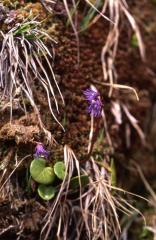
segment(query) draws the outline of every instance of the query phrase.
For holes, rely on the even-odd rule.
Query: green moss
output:
[[[131,46],[135,48],[138,47],[138,40],[136,34],[133,34],[131,40]]]

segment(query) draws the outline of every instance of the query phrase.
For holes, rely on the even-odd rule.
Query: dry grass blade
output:
[[[0,68],[1,72],[0,79],[0,87],[4,90],[1,96],[1,100],[4,98],[10,100],[11,114],[11,120],[12,118],[12,112],[14,100],[16,98],[22,99],[24,112],[26,112],[26,106],[24,102],[24,97],[28,98],[28,99],[38,116],[41,128],[44,127],[43,126],[39,112],[33,96],[33,89],[35,86],[34,79],[37,79],[39,84],[45,89],[49,106],[51,113],[54,118],[60,125],[63,129],[63,127],[58,120],[52,106],[52,102],[54,101],[57,112],[58,110],[58,104],[56,96],[54,90],[54,85],[55,85],[64,105],[64,100],[56,80],[52,67],[53,56],[51,54],[44,42],[44,39],[49,39],[52,45],[55,41],[45,32],[39,29],[40,23],[34,20],[26,20],[20,24],[18,24],[13,28],[6,34],[1,31],[2,40],[1,44],[0,59]],[[47,74],[47,66],[49,69],[50,75]]]
[[[49,210],[44,219],[45,223],[41,233],[41,237],[45,240],[48,239],[49,234],[54,237],[56,231],[58,239],[81,239],[82,235],[91,240],[94,239],[110,239],[115,236],[117,240],[118,238],[120,227],[115,202],[113,199],[110,189],[105,183],[107,182],[108,175],[104,168],[100,168],[96,163],[92,157],[91,162],[87,162],[86,165],[87,171],[79,165],[79,162],[76,157],[72,150],[68,146],[64,146],[64,156],[66,168],[66,176],[60,187],[59,191]],[[79,197],[75,199],[70,199],[70,195],[69,186],[70,180],[73,173],[74,167],[77,171],[79,178],[79,183],[80,187],[78,191]],[[82,188],[80,178],[81,173],[85,174],[89,176],[89,184],[86,192]],[[70,227],[72,223],[72,229]]]
[[[100,16],[107,20],[108,21],[112,23],[114,23],[112,19],[111,20],[111,16],[110,18],[108,17],[104,14],[106,7],[105,3],[104,2],[104,6],[102,10],[103,11],[99,11],[94,5],[91,1],[87,0],[85,0],[87,4],[91,6],[99,15]]]
[[[124,16],[125,15],[129,22],[136,35],[138,42],[141,56],[144,61],[145,57],[145,49],[139,29],[134,18],[130,13],[126,1],[118,0],[116,1],[112,0],[108,1],[104,1],[103,6],[101,11],[95,8],[94,4],[90,1],[89,0],[85,0],[90,6],[98,12],[98,14],[91,22],[88,26],[88,27],[95,23],[101,16],[106,19],[109,20],[110,24],[110,29],[105,44],[102,49],[101,55],[101,59],[104,77],[104,81],[109,81],[110,90],[109,93],[109,97],[111,97],[113,89],[114,88],[123,88],[131,90],[134,92],[138,101],[138,96],[136,92],[133,88],[126,86],[125,87],[122,85],[116,84],[117,80],[117,75],[114,63],[116,57],[120,32],[120,20],[123,12]],[[108,8],[109,14],[109,18],[105,17],[105,13]]]
[[[120,211],[129,216],[135,213],[139,214],[143,219],[146,224],[145,219],[141,212],[137,209],[125,199],[125,194],[131,195],[138,198],[143,200],[148,201],[148,200],[136,194],[131,193],[117,187],[112,186],[110,183],[110,178],[109,174],[106,169],[102,167],[100,168],[97,164],[93,157],[91,157],[91,162],[86,163],[86,167],[87,171],[83,171],[89,174],[90,179],[90,183],[88,192],[82,195],[85,207],[85,211],[88,212],[87,220],[88,220],[86,228],[91,229],[89,222],[91,223],[95,233],[96,231],[96,236],[100,237],[100,239],[114,239],[118,239],[120,231],[120,226],[119,222],[118,211]],[[101,229],[100,224],[104,224]],[[93,235],[89,239],[94,239]],[[92,219],[90,219],[91,217],[92,215]]]
[[[146,141],[144,132],[142,130],[138,124],[138,122],[134,116],[132,116],[132,115],[129,111],[126,105],[125,104],[121,104],[122,107],[124,111],[130,122],[134,128],[137,132],[141,140],[143,145],[145,145]]]
[[[118,239],[120,228],[115,202],[110,191],[110,189],[106,184],[108,176],[104,168],[99,169],[93,158],[91,158],[91,163],[87,162],[87,171],[84,170],[84,168],[80,167],[79,162],[73,152],[69,147],[65,146],[64,151],[64,156],[66,167],[66,176],[60,187],[59,191],[48,212],[44,219],[46,222],[42,230],[41,236],[44,240],[48,239],[49,234],[54,237],[56,231],[58,239],[74,239],[81,239],[83,232],[83,237],[85,233],[86,239],[110,239],[115,235],[116,239]],[[79,198],[72,200],[68,196],[70,192],[69,189],[69,185],[72,174],[73,174],[74,166],[77,170],[78,176],[82,173],[87,174],[89,177],[90,182],[88,186],[88,190],[84,192],[81,186],[81,182],[79,182],[80,186],[79,193]],[[54,229],[54,224],[55,222],[56,230]],[[70,224],[72,224],[72,229],[70,228]],[[44,232],[46,233],[44,237]]]
[[[78,32],[76,26],[73,21],[71,12],[69,6],[68,2],[66,1],[68,0],[63,0],[64,6],[68,16],[69,20],[74,32],[76,38],[77,44],[77,51],[78,65],[80,61],[80,48],[79,37]],[[77,14],[77,8],[76,10],[77,5],[74,0],[72,1],[73,5],[75,14],[76,12]]]
[[[93,137],[94,129],[94,117],[95,116],[91,115],[91,127],[89,135],[89,139],[88,148],[88,153],[92,152],[91,151]]]
[[[96,230],[97,228],[97,234],[102,237],[100,238],[103,239],[111,239],[113,232],[117,239],[120,231],[120,226],[116,209],[112,196],[112,194],[110,191],[109,187],[106,186],[105,182],[107,182],[109,178],[109,176],[107,170],[102,167],[100,168],[94,160],[93,156],[91,159],[91,167],[92,165],[94,176],[92,173],[91,185],[95,186],[94,187],[95,195],[92,193],[94,197],[92,198],[93,210],[93,215],[96,216],[96,222],[94,218],[93,225]],[[101,223],[101,224],[105,224],[100,229],[96,227],[101,225],[98,222],[98,217]],[[104,233],[103,234],[102,229],[104,229]]]
[[[150,194],[151,195],[153,204],[156,209],[156,194],[146,179],[139,165],[135,162],[133,162],[134,166],[136,167],[139,174],[147,190]]]
[[[95,80],[93,80],[93,83],[99,84],[99,85],[111,87],[112,91],[115,87],[115,89],[120,89],[129,90],[133,92],[135,96],[137,101],[139,101],[139,97],[136,90],[132,87],[126,85],[116,84],[112,82],[113,83],[105,83],[99,82]]]
[[[145,59],[145,48],[141,35],[140,31],[133,16],[132,16],[128,10],[128,6],[127,8],[126,5],[121,2],[120,4],[122,9],[130,23],[136,35],[138,42],[141,56],[144,61]]]
[[[23,158],[18,162],[13,170],[9,175],[2,185],[0,187],[1,192],[8,181],[9,181],[11,177],[14,173],[24,160],[31,156],[32,155],[28,155]]]

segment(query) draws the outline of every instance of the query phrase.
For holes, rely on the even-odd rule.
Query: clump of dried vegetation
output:
[[[119,239],[121,231],[119,216],[119,212],[129,215],[134,212],[141,213],[125,199],[124,190],[120,189],[113,185],[113,177],[114,171],[111,167],[111,154],[106,154],[101,159],[95,157],[94,150],[94,145],[98,139],[96,133],[96,120],[91,116],[91,128],[89,136],[88,149],[88,154],[80,161],[76,156],[70,146],[66,145],[60,147],[66,170],[64,179],[62,183],[58,185],[58,191],[54,199],[47,203],[41,202],[37,198],[34,204],[37,209],[37,203],[42,213],[40,217],[36,217],[36,228],[39,233],[41,239],[109,239]],[[12,122],[13,114],[13,110],[16,106],[22,110],[25,115],[29,114],[29,108],[32,107],[39,121],[41,129],[44,130],[46,137],[48,136],[48,144],[51,145],[51,134],[43,123],[37,103],[35,102],[34,91],[40,87],[45,91],[50,113],[58,124],[62,126],[57,117],[59,111],[58,102],[59,95],[64,105],[64,100],[59,87],[53,70],[54,52],[56,41],[42,29],[42,25],[34,18],[29,17],[14,25],[9,31],[5,31],[1,30],[0,49],[0,70],[1,106],[3,110],[9,106],[10,108],[10,119]],[[141,56],[144,60],[145,56],[144,47],[138,27],[133,17],[130,13],[126,2],[121,0],[112,1],[108,0],[102,1],[92,1],[86,0],[81,3],[78,1],[67,2],[69,1],[63,0],[63,3],[56,1],[40,1],[47,11],[53,11],[55,15],[64,12],[75,34],[77,45],[77,59],[79,64],[80,59],[79,48],[79,34],[92,26],[102,17],[109,24],[109,30],[106,41],[101,52],[101,59],[104,82],[92,81],[97,84],[109,87],[109,96],[110,98],[114,89],[126,89],[132,91],[138,99],[137,93],[132,87],[121,85],[117,83],[117,71],[115,65],[120,33],[120,23],[128,20],[135,33],[137,38]],[[19,207],[16,201],[18,198],[30,201],[34,193],[23,195],[22,186],[18,182],[23,172],[22,166],[24,166],[24,171],[29,168],[26,158],[30,159],[30,155],[25,156],[19,160],[18,151],[11,150],[1,165],[2,172],[0,181],[1,187],[2,199],[9,199],[11,202],[11,208],[22,209],[22,203]],[[0,232],[0,236],[13,229],[20,240],[23,237],[27,236],[25,230],[28,228],[23,219],[16,228],[14,222]],[[104,108],[102,114],[103,127],[107,143],[109,148],[113,149],[113,144],[108,129]],[[131,114],[127,110],[126,106],[122,105],[124,111],[134,127],[144,140],[143,134],[137,123]],[[80,4],[84,7],[83,21],[81,27],[79,27],[79,15],[78,8]],[[71,180],[74,175],[78,180],[78,186],[73,190],[70,185]],[[88,183],[84,185],[82,181],[82,175],[88,176]],[[9,159],[15,155],[15,159],[14,163],[10,168]],[[116,108],[114,106],[114,112],[117,120],[119,117]],[[38,225],[43,226],[40,232]],[[19,222],[18,217],[15,222]],[[16,185],[16,191],[13,190]]]
[[[4,102],[9,103],[11,111],[11,120],[12,118],[12,113],[13,105],[15,101],[19,106],[26,114],[27,110],[26,103],[27,98],[34,110],[37,115],[40,122],[41,127],[44,128],[39,111],[36,104],[34,100],[33,91],[35,87],[35,83],[39,84],[43,87],[46,92],[50,111],[55,120],[60,124],[56,117],[52,107],[52,98],[58,112],[58,103],[54,91],[54,85],[55,84],[64,103],[63,97],[59,88],[52,68],[53,62],[53,53],[50,52],[44,42],[44,38],[48,38],[52,44],[57,43],[46,32],[41,30],[39,22],[35,21],[35,19],[30,20],[26,19],[21,23],[17,23],[9,32],[5,33],[1,30],[1,38],[0,69],[1,73],[0,82],[0,86],[2,90],[1,97],[1,101]],[[48,67],[51,76],[48,75],[46,67]],[[54,84],[52,84],[51,83],[51,77],[54,80]],[[3,108],[6,108],[4,103]]]

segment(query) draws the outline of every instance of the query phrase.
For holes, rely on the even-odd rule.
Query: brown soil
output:
[[[155,45],[156,33],[155,27],[156,17],[155,13],[156,7],[150,0],[145,0],[134,4],[131,0],[132,12],[134,13],[142,31],[146,47],[146,62],[141,61],[138,49],[131,46],[131,40],[132,32],[128,23],[123,21],[121,35],[117,55],[116,66],[118,73],[118,83],[131,86],[137,90],[140,98],[139,102],[136,101],[131,93],[120,90],[114,90],[112,99],[108,99],[108,89],[97,84],[96,86],[103,98],[109,132],[112,139],[114,150],[113,156],[117,167],[118,183],[132,192],[138,192],[142,194],[141,181],[133,165],[133,161],[137,162],[142,169],[147,179],[154,179],[156,168],[155,158],[156,146],[155,136],[156,130],[156,99],[155,95],[156,81],[156,62],[154,58],[156,54],[156,47]],[[108,29],[107,22],[102,19],[85,32],[80,34],[80,63],[78,67],[77,58],[77,44],[72,30],[63,24],[66,21],[64,16],[56,17],[57,26],[55,30],[57,33],[58,43],[55,48],[56,53],[54,71],[65,100],[65,107],[61,106],[60,100],[60,114],[59,119],[65,127],[65,133],[52,118],[48,110],[48,105],[44,94],[39,87],[35,93],[35,97],[39,107],[43,122],[48,130],[51,131],[58,144],[52,146],[47,146],[51,154],[52,159],[59,158],[63,158],[62,146],[66,144],[70,145],[78,158],[82,161],[87,152],[88,137],[90,129],[90,117],[86,111],[87,104],[83,96],[83,90],[90,86],[96,79],[99,83],[103,81],[103,76],[100,57],[101,57],[101,49],[105,42]],[[1,233],[0,239],[16,239],[20,231],[24,229],[22,239],[38,239],[37,235],[42,225],[42,219],[46,212],[47,203],[39,200],[35,193],[25,192],[26,180],[26,171],[32,158],[28,157],[6,185],[10,184],[9,193],[3,191],[0,200],[0,232]],[[0,113],[0,142],[1,176],[3,175],[4,163],[9,174],[15,163],[15,155],[19,159],[29,154],[33,154],[34,149],[36,142],[45,142],[45,138],[43,133],[40,129],[37,117],[32,112],[30,107],[30,112],[27,116],[23,116],[19,110],[14,109],[12,122],[10,125],[9,108]],[[123,115],[123,121],[121,125],[117,126],[114,118],[110,111],[111,107],[111,101],[118,99],[127,105],[130,112],[135,116],[146,135],[147,143],[143,146],[139,137],[127,118]],[[131,145],[128,149],[125,144],[126,132],[125,134],[127,123],[130,127],[131,139]],[[108,144],[106,138],[97,148],[103,149],[101,155],[105,154],[105,150]],[[19,179],[24,177],[23,184]],[[99,123],[102,128],[102,121]],[[142,13],[140,16],[140,8]],[[5,172],[5,179],[7,175]]]

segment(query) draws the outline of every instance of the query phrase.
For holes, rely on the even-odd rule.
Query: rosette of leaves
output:
[[[44,158],[37,158],[39,159],[35,159],[31,162],[30,169],[30,174],[34,181],[38,183],[39,185],[37,190],[40,197],[45,200],[49,200],[53,198],[54,197],[56,192],[56,188],[53,184],[56,178],[63,180],[65,176],[65,166],[63,162],[61,161],[56,162],[54,165],[55,166],[47,166],[46,161]]]
[[[46,166],[46,160],[43,158],[38,158],[40,159],[35,159],[31,162],[30,169],[30,173],[33,179],[38,183],[45,184],[45,185],[53,183],[55,178],[54,169],[52,167]]]

